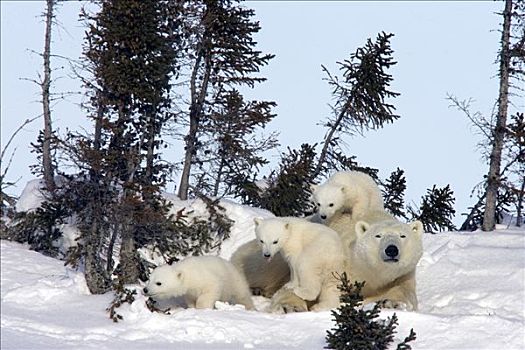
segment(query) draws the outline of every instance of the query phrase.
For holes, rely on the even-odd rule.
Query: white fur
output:
[[[216,301],[221,301],[245,305],[246,309],[252,310],[254,308],[247,282],[231,263],[219,257],[211,256],[188,257],[176,264],[159,266],[153,271],[145,288],[144,293],[156,300],[161,300],[176,297],[183,296],[188,307],[205,308],[214,308]]]
[[[380,210],[384,208],[383,200],[381,192],[374,180],[368,175],[362,172],[353,171],[347,172],[338,172],[331,176],[324,184],[317,186],[312,186],[312,195],[314,203],[317,207],[319,217],[323,220],[328,220],[337,213],[349,213],[355,218],[363,215],[367,212],[373,210]]]
[[[278,252],[281,252],[291,271],[291,280],[283,286],[302,299],[316,302],[311,309],[320,310],[336,307],[339,303],[339,292],[337,288],[336,274],[340,274],[344,267],[344,253],[341,241],[337,233],[324,225],[312,223],[303,219],[287,217],[285,218],[255,219],[256,227],[256,236],[265,259],[272,260]]]

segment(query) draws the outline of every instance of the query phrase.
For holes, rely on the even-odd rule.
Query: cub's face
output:
[[[339,209],[343,207],[344,199],[344,187],[328,184],[317,186],[312,186],[312,195],[315,206],[316,206],[319,217],[324,221],[330,219]]]
[[[171,265],[163,265],[158,267],[152,272],[148,281],[143,291],[145,295],[151,297],[156,300],[168,299],[168,298],[180,296],[186,293],[186,290],[183,283],[184,281],[184,275],[182,271],[177,271],[176,267]]]
[[[415,267],[422,254],[422,238],[423,226],[418,220],[408,224],[388,221],[371,225],[363,221],[359,221],[356,225],[356,232],[357,238],[355,246],[356,251],[362,258],[367,260],[371,265],[380,266],[389,269],[402,269]]]
[[[255,226],[256,239],[262,250],[262,254],[265,259],[269,261],[273,258],[276,253],[281,249],[283,240],[286,235],[286,232],[289,228],[289,224],[278,219],[264,219],[254,218]]]

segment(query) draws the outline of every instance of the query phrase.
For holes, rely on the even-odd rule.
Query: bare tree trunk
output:
[[[207,92],[209,79],[211,71],[211,52],[208,50],[202,49],[203,53],[197,58],[191,77],[191,102],[189,119],[190,117],[190,126],[188,134],[185,138],[186,145],[185,148],[185,159],[179,187],[178,195],[181,200],[185,200],[188,198],[189,184],[189,179],[191,171],[192,161],[196,153],[198,140],[197,135],[204,103]],[[205,59],[204,74],[199,93],[197,94],[196,80],[200,62],[203,58]]]
[[[493,131],[494,138],[492,152],[491,150],[489,171],[487,179],[486,202],[482,229],[485,231],[491,231],[495,229],[497,195],[500,184],[500,173],[501,159],[505,135],[508,105],[509,74],[510,58],[510,30],[512,10],[512,0],[506,0],[503,15],[504,19],[501,43],[500,62],[500,67],[499,72],[500,78],[500,82],[498,102],[498,112],[495,129]]]
[[[103,268],[100,257],[100,232],[99,222],[100,218],[99,207],[96,203],[91,203],[93,217],[90,223],[89,231],[87,239],[85,243],[85,277],[87,286],[92,294],[102,294],[108,291],[110,287],[110,280],[109,276]]]
[[[188,133],[185,138],[185,144],[186,142],[185,151],[184,164],[179,187],[178,195],[181,200],[185,200],[188,198],[189,184],[189,180],[190,176],[193,157],[196,152],[197,134],[199,122],[198,112],[196,112],[196,108],[192,106],[190,113],[190,125]]]
[[[44,125],[44,135],[42,155],[44,180],[48,191],[53,192],[55,189],[54,172],[51,151],[51,143],[53,130],[52,128],[50,106],[50,89],[51,79],[50,54],[52,23],[54,16],[53,12],[56,4],[56,0],[47,0],[46,25],[44,51],[42,55],[44,60],[44,75],[42,83],[41,81]]]

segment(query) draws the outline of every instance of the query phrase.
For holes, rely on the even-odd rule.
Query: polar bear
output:
[[[365,303],[381,301],[384,307],[397,308],[404,308],[408,310],[417,310],[418,306],[415,277],[417,264],[423,253],[422,241],[423,225],[419,220],[406,224],[392,218],[387,214],[383,216],[375,214],[365,220],[358,221],[355,225],[356,240],[351,245],[348,260],[349,273],[353,281],[365,281],[362,293],[365,298]]]
[[[196,256],[187,258],[173,265],[168,264],[157,267],[152,273],[143,291],[145,295],[157,300],[161,300],[183,296],[188,307],[195,307],[199,309],[208,308],[214,308],[216,301],[221,301],[244,305],[249,310],[255,310],[248,285],[245,279],[230,262],[215,256]]]
[[[339,293],[336,276],[343,271],[345,258],[341,241],[337,233],[324,225],[313,223],[303,219],[288,217],[283,218],[254,219],[256,225],[255,234],[261,248],[263,257],[270,261],[280,252],[290,268],[290,280],[282,287],[304,300],[316,302],[309,308],[315,311],[333,308],[339,306]]]
[[[338,172],[333,175],[322,185],[312,185],[311,189],[313,201],[317,208],[319,218],[324,221],[328,220],[337,213],[345,213],[350,214],[354,217],[359,217],[369,211],[384,209],[384,205],[381,191],[373,179],[368,175],[362,172],[354,171]]]
[[[254,239],[240,246],[233,254],[230,259],[233,265],[245,276],[253,294],[263,296],[269,298],[285,284],[290,280],[290,270],[287,263],[280,252],[275,254],[273,258],[269,261],[263,257],[261,248],[257,240]]]
[[[353,221],[354,229],[347,234],[356,236],[346,251],[346,260],[345,271],[352,281],[366,281],[361,293],[364,298],[364,303],[381,302],[383,307],[394,308],[403,308],[407,310],[417,310],[418,306],[415,276],[416,266],[422,255],[422,240],[423,226],[419,220],[408,224],[402,223],[384,211],[372,211],[365,214],[358,220],[353,220],[348,216],[343,219],[349,224]],[[286,310],[303,310],[306,306],[305,301],[288,291],[277,292],[272,301],[272,308],[277,309],[279,304]]]

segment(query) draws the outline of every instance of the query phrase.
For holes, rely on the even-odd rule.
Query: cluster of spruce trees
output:
[[[219,202],[222,197],[234,198],[243,203],[267,209],[279,216],[301,216],[312,212],[309,188],[337,170],[358,170],[370,173],[383,187],[387,209],[400,218],[424,220],[429,231],[452,229],[453,197],[449,188],[428,190],[420,209],[406,209],[403,198],[406,185],[403,171],[399,169],[383,182],[377,176],[378,170],[358,163],[356,157],[345,154],[341,146],[342,137],[381,127],[399,118],[389,101],[400,95],[389,88],[392,78],[388,71],[394,64],[390,42],[394,34],[380,33],[339,64],[340,77],[323,68],[335,101],[324,123],[326,134],[320,144],[305,144],[282,155],[279,166],[264,177],[260,174],[268,163],[263,154],[277,146],[276,134],[263,135],[261,131],[275,116],[272,110],[276,102],[245,99],[242,92],[266,80],[258,73],[274,56],[258,51],[253,37],[261,29],[252,11],[236,1],[218,0],[181,1],[155,0],[100,0],[79,15],[87,27],[81,62],[76,62],[75,69],[84,86],[86,117],[92,121],[92,129],[58,135],[52,128],[49,105],[45,106],[46,126],[33,145],[40,162],[32,170],[44,178],[46,201],[35,211],[16,214],[2,236],[31,244],[31,248],[53,255],[58,253],[55,242],[61,235],[59,224],[73,220],[80,232],[78,244],[63,257],[71,265],[83,264],[89,289],[93,293],[103,293],[111,289],[122,290],[122,285],[146,279],[150,265],[137,253],[142,247],[152,250],[171,260],[216,249],[228,235],[231,224]],[[180,199],[201,198],[210,213],[204,218],[189,217],[185,210],[174,212],[161,194],[175,174],[179,176],[178,195]],[[177,137],[184,142],[183,160],[167,160],[162,151]],[[45,67],[49,67],[51,30],[46,26]],[[53,22],[56,0],[48,0],[47,24]],[[49,92],[50,72],[46,69],[46,80],[42,82],[43,102]],[[9,207],[2,202],[3,212]]]

